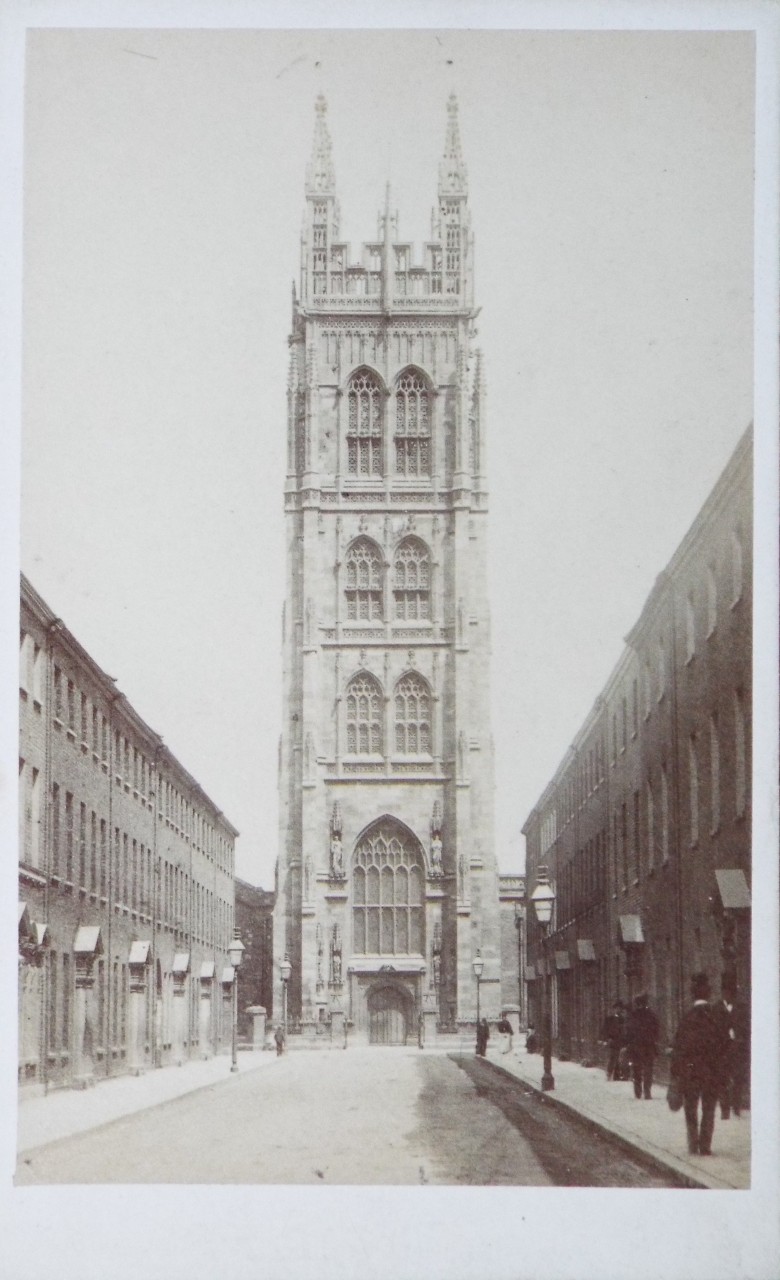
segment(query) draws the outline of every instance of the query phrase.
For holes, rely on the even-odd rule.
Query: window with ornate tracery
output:
[[[364,477],[380,477],[383,473],[382,450],[382,390],[377,378],[368,371],[355,374],[350,381],[348,393],[348,421],[347,440],[348,474]]]
[[[352,885],[353,895],[353,946],[355,954],[392,955],[424,955],[423,916],[423,893],[424,873],[421,851],[410,833],[386,820],[370,830],[359,843],[354,856]]]
[[[427,547],[419,539],[410,538],[404,540],[396,550],[393,567],[393,588],[395,619],[405,621],[430,620],[430,559]]]
[[[395,752],[408,755],[430,753],[431,747],[430,718],[431,700],[428,685],[418,674],[410,673],[399,680],[395,693]]]
[[[403,375],[398,382],[396,394],[395,459],[395,471],[400,475],[415,477],[430,475],[430,399],[427,385],[419,374],[409,371]]]
[[[345,560],[345,568],[347,615],[348,621],[381,621],[383,616],[383,588],[382,584],[383,568],[382,556],[377,546],[367,538],[361,538],[352,544],[347,552]]]
[[[361,673],[353,678],[348,685],[346,695],[346,733],[347,753],[354,755],[381,755],[383,751],[382,715],[383,697],[379,683],[371,676],[365,673]]]

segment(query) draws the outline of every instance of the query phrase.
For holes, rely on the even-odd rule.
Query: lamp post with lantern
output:
[[[537,870],[537,880],[531,898],[542,934],[545,965],[544,987],[543,1038],[543,1071],[541,1086],[543,1091],[554,1091],[555,1084],[551,1066],[552,1047],[550,981],[548,946],[550,928],[555,900],[555,890],[550,882],[547,867],[540,864]]]
[[[480,1019],[480,993],[481,977],[485,962],[478,951],[472,962],[472,966],[476,981],[476,993],[477,997],[476,1008],[476,1021],[478,1026]]]
[[[279,964],[279,971],[282,982],[283,996],[283,1030],[286,1044],[288,1028],[288,985],[292,970],[292,966],[286,953],[284,957]]]
[[[232,1042],[231,1073],[238,1072],[237,1053],[238,989],[238,971],[240,967],[245,949],[244,945],[241,941],[238,929],[234,928],[233,938],[228,948],[228,954],[233,971],[232,1012]]]

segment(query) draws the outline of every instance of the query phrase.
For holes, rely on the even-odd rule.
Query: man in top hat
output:
[[[693,1005],[681,1018],[674,1041],[670,1074],[681,1084],[689,1150],[691,1154],[710,1155],[716,1106],[728,1065],[729,1041],[728,1031],[710,1004],[711,989],[709,979],[704,972],[693,976],[691,985]],[[699,1120],[699,1103],[701,1103],[701,1116]]]

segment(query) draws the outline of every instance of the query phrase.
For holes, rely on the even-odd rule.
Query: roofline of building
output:
[[[270,898],[274,898],[275,894],[273,890],[265,889],[261,886],[247,881],[239,876],[235,876],[234,879],[235,886],[238,888],[246,889],[268,895]]]
[[[576,756],[579,747],[603,709],[610,692],[619,681],[636,643],[663,602],[675,574],[695,551],[705,526],[711,522],[740,479],[743,468],[749,464],[752,457],[753,427],[752,421],[747,427],[712,490],[694,518],[685,535],[666,566],[657,577],[638,619],[625,638],[622,652],[586,717],[541,795],[530,811],[521,829],[521,834],[526,835],[534,819],[540,817],[548,799],[556,790],[570,766],[572,755]]]
[[[744,470],[751,466],[753,451],[753,426],[752,421],[747,427],[710,493],[697,513],[684,536],[664,569],[660,572],[636,622],[625,637],[625,644],[632,648],[640,641],[662,605],[674,577],[690,558],[695,555],[706,528],[711,524],[742,478]]]
[[[184,789],[196,794],[215,820],[235,839],[240,834],[223,812],[167,746],[161,735],[148,725],[116,685],[116,679],[105,672],[64,623],[50,608],[22,572],[21,577],[21,600],[50,633],[56,634],[57,641],[79,665],[86,669],[102,690],[107,700],[111,701],[137,734],[146,740],[147,745],[153,750],[156,761],[163,760],[170,771],[176,774]]]

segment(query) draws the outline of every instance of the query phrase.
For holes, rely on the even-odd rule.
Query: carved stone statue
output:
[[[432,874],[436,876],[442,875],[442,842],[441,837],[435,833],[431,840],[431,852]]]
[[[333,876],[341,878],[344,874],[343,863],[343,855],[342,842],[340,836],[334,834],[331,839],[330,845],[331,867],[331,872]]]
[[[331,974],[330,979],[332,984],[337,985],[341,985],[341,939],[340,930],[338,925],[334,925],[330,945],[330,966]]]

